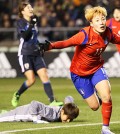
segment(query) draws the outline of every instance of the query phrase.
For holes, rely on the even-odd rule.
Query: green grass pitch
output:
[[[70,79],[64,78],[58,78],[54,79],[51,79],[51,81],[55,96],[59,101],[63,101],[64,97],[68,95],[72,95],[75,99],[75,103],[79,106],[80,110],[80,114],[78,118],[73,121],[75,122],[67,123],[59,123],[39,124],[34,124],[31,122],[20,122],[4,123],[0,123],[0,134],[4,132],[11,134],[13,133],[16,134],[100,134],[101,130],[101,113],[101,109],[95,112],[90,109],[85,103],[74,87]],[[18,89],[25,79],[23,78],[17,78],[13,79],[0,79],[0,110],[3,109],[9,110],[14,108],[11,105],[11,101],[13,93]],[[120,134],[120,78],[114,78],[110,79],[112,89],[113,107],[113,111],[111,120],[111,124],[110,126],[112,131],[116,134]],[[40,80],[37,77],[36,83],[23,94],[20,99],[20,103],[18,104],[22,105],[26,104],[32,101],[33,100],[37,100],[42,102],[46,104],[50,104],[43,90],[43,88]]]

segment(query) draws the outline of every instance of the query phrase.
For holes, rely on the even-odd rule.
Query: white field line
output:
[[[102,123],[93,123],[91,124],[81,124],[71,125],[57,126],[49,127],[35,128],[22,129],[14,130],[5,131],[1,131],[0,134],[9,134],[17,132],[31,131],[37,130],[41,130],[52,129],[64,128],[77,127],[87,126],[91,126],[102,125]],[[114,122],[109,123],[111,124],[119,124],[120,122],[120,121],[116,121]]]

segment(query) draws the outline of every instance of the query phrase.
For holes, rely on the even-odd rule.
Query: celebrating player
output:
[[[39,46],[39,42],[37,38],[38,34],[37,25],[38,18],[34,15],[32,6],[31,6],[29,2],[21,2],[19,6],[19,16],[20,18],[17,23],[18,37],[19,35],[20,43],[18,52],[18,56],[19,62],[22,72],[25,76],[27,80],[23,83],[18,91],[14,93],[12,100],[12,104],[15,108],[18,104],[18,102],[22,93],[24,93],[28,88],[34,84],[35,80],[35,73],[38,75],[42,82],[44,87],[45,92],[47,95],[51,103],[51,105],[61,105],[64,103],[60,102],[56,102],[54,97],[52,89],[51,84],[48,77],[45,63],[43,57],[42,59],[42,54]]]
[[[69,122],[76,118],[79,114],[79,108],[74,104],[74,100],[70,98],[72,97],[70,96],[65,97],[65,100],[68,100],[64,102],[64,106],[49,106],[37,101],[33,101],[30,103],[26,105],[20,106],[12,110],[7,112],[8,113],[0,114],[0,122],[7,122],[22,121],[27,122],[31,121],[35,123],[44,123],[60,121],[63,122]]]
[[[113,33],[109,27],[106,27],[106,20],[107,12],[105,8],[98,6],[99,7],[95,7],[87,9],[86,8],[85,15],[86,19],[90,22],[90,26],[83,28],[80,32],[68,39],[67,40],[51,43],[47,41],[43,45],[45,51],[52,49],[60,49],[73,46],[76,46],[76,48],[72,61],[70,69],[71,73],[71,78],[77,91],[79,92],[90,108],[95,111],[99,108],[100,105],[102,105],[102,109],[101,111],[102,115],[103,123],[101,134],[115,134],[109,130],[109,125],[112,112],[112,106],[111,89],[109,81],[106,73],[104,68],[103,67],[104,60],[103,60],[101,55],[104,51],[109,43],[109,42],[116,43],[120,44],[120,38],[117,34]],[[99,98],[97,94],[99,94],[100,98]]]
[[[111,28],[113,32],[118,33],[116,34],[120,35],[120,8],[115,8],[113,14],[113,18],[112,18],[108,20],[107,19],[106,25],[107,23],[107,26]],[[116,47],[119,53],[120,53],[120,45],[118,44],[116,44]]]

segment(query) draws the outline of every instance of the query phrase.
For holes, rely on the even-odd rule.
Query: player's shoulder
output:
[[[107,23],[108,26],[115,25],[119,23],[119,21],[116,21],[115,18],[112,18],[108,19],[106,23]]]
[[[113,17],[108,19],[107,20],[107,21],[111,21],[115,19]]]
[[[25,23],[27,23],[25,19],[21,18],[17,20],[17,25],[19,26],[23,26],[27,24]]]
[[[83,28],[79,31],[82,32],[86,37],[89,33],[91,28],[89,27],[91,26],[88,26]]]
[[[89,26],[83,28],[79,31],[82,31],[89,32],[91,27]]]

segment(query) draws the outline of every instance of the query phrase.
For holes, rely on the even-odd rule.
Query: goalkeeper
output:
[[[41,80],[44,88],[44,90],[52,106],[53,105],[62,105],[62,102],[56,102],[53,92],[51,84],[47,74],[46,65],[42,56],[43,56],[43,52],[40,48],[38,38],[37,40],[38,33],[37,26],[38,18],[34,15],[32,6],[31,6],[29,2],[24,2],[26,1],[19,3],[19,16],[20,18],[17,23],[17,29],[20,42],[19,47],[18,54],[18,58],[19,64],[21,68],[22,73],[25,75],[26,79],[20,87],[14,94],[11,103],[12,101],[12,105],[15,107],[18,105],[20,97],[25,91],[35,83],[35,74],[37,74]]]
[[[37,101],[33,101],[30,103],[26,105],[20,106],[16,108],[13,110],[6,112],[8,113],[0,114],[0,122],[13,122],[15,121],[20,122],[18,121],[27,122],[41,123],[58,122],[69,122],[76,118],[79,114],[79,108],[75,105],[73,100],[71,96],[67,96],[65,99],[64,104],[64,106],[48,106],[42,103]]]

